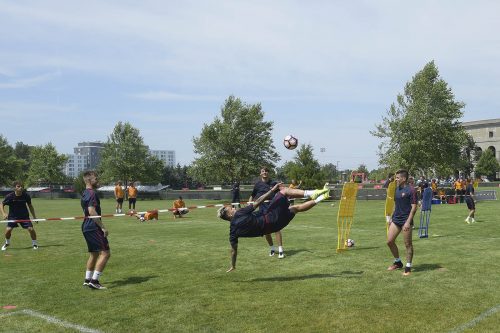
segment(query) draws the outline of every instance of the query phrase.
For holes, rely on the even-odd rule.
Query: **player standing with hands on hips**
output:
[[[417,195],[414,187],[408,184],[407,185],[408,171],[404,170],[398,170],[396,173],[396,189],[394,198],[395,202],[395,208],[389,223],[389,227],[387,240],[387,244],[391,252],[395,259],[393,264],[387,268],[391,271],[402,268],[403,264],[399,256],[399,251],[395,241],[400,232],[403,232],[404,243],[406,248],[406,257],[407,261],[404,273],[403,275],[407,276],[411,274],[412,261],[413,255],[412,234],[413,218],[417,208]]]

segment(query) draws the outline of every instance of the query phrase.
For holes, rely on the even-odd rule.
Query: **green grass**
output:
[[[500,304],[500,260],[498,202],[480,202],[477,208],[477,223],[469,226],[463,222],[468,210],[464,204],[433,206],[429,239],[420,240],[414,231],[414,273],[404,278],[400,272],[385,271],[393,260],[385,243],[384,206],[383,201],[358,201],[351,236],[357,245],[345,253],[336,254],[337,235],[336,216],[338,207],[325,202],[308,212],[299,214],[283,232],[287,257],[283,260],[267,256],[268,248],[263,238],[240,239],[237,271],[225,273],[230,264],[227,223],[216,219],[214,208],[194,209],[185,218],[175,220],[168,214],[161,214],[159,222],[140,224],[135,218],[127,217],[106,219],[112,255],[101,281],[109,290],[95,291],[82,287],[86,260],[88,256],[79,221],[62,221],[42,222],[36,226],[41,249],[33,252],[27,231],[14,229],[10,248],[0,258],[0,332],[74,332],[74,330],[25,314],[7,315],[15,311],[29,309],[67,322],[105,332],[437,332],[452,331]],[[33,202],[39,217],[81,216],[78,200],[37,200]],[[465,332],[497,332],[500,325],[500,312],[493,312]],[[139,201],[138,210],[171,207],[171,201]],[[113,212],[114,200],[102,200],[103,213]],[[191,200],[187,205],[199,205],[213,202]],[[405,253],[400,236],[398,243],[403,259]],[[4,305],[17,305],[15,310],[1,309]]]

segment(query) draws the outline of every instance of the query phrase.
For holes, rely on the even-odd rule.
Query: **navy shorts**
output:
[[[121,203],[119,204],[123,203],[124,199],[125,198],[118,198],[116,199],[117,203]]]
[[[8,222],[7,225],[7,227],[12,228],[17,228],[20,224],[23,229],[26,229],[33,226],[32,222],[24,222],[18,223],[12,222]]]
[[[291,220],[296,216],[289,209],[289,203],[288,199],[279,192],[278,192],[272,200],[268,207],[266,209],[264,215],[265,223],[264,230],[264,234],[267,234],[279,231],[287,226]]]
[[[465,199],[465,201],[469,210],[471,210],[475,209],[475,205],[474,201],[470,196],[466,196]]]
[[[406,222],[406,220],[402,222],[398,222],[393,220],[393,223],[399,227],[402,228]],[[414,225],[413,220],[413,218],[410,223],[411,227],[412,226]]]
[[[130,198],[128,199],[130,204],[135,204],[136,202],[136,198]]]
[[[88,248],[88,252],[94,252],[109,251],[110,249],[109,244],[107,239],[104,235],[104,233],[101,229],[97,229],[91,231],[83,232],[83,234],[87,243]]]

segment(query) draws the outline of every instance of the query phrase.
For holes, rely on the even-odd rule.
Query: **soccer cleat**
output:
[[[38,250],[38,245],[37,244],[33,244],[33,250]]]
[[[403,276],[407,276],[411,275],[411,267],[405,267],[405,269],[403,275]]]
[[[476,220],[473,218],[472,217],[471,223],[476,223]]]
[[[275,254],[275,250],[273,249],[271,249],[269,253],[269,256],[274,256]]]
[[[279,252],[278,258],[281,259],[283,259],[285,257],[284,252]]]
[[[310,199],[314,200],[320,196],[320,195],[324,194],[326,196],[324,197],[329,196],[329,191],[330,193],[329,187],[328,189],[326,184],[325,187],[323,189],[319,189],[315,190],[311,196],[310,195]]]
[[[85,279],[83,285],[84,286],[89,286],[89,284],[91,280],[89,279]]]
[[[1,249],[3,251],[5,251],[10,244],[4,243],[4,244]]]
[[[403,263],[400,261],[396,262],[395,261],[392,265],[387,268],[387,270],[391,271],[395,270],[400,269],[403,267]]]
[[[101,285],[98,280],[90,280],[89,284],[87,285],[92,289],[100,290],[104,289],[108,289],[107,288]]]
[[[470,224],[470,220],[468,216],[465,220],[466,223],[469,224]]]

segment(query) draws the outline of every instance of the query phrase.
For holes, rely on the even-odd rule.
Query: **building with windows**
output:
[[[175,151],[171,150],[148,150],[151,155],[155,156],[162,161],[163,161],[165,166],[170,166],[174,167],[176,165],[175,156]]]
[[[482,120],[467,122],[465,122],[462,124],[467,132],[471,135],[474,140],[477,147],[482,151],[489,149],[493,152],[497,160],[500,162],[500,119],[491,119],[489,120]],[[500,178],[500,176],[497,172],[497,178]]]
[[[63,172],[68,176],[73,178],[77,177],[79,173],[85,170],[95,169],[100,161],[100,155],[101,151],[104,147],[104,143],[96,141],[98,142],[84,142],[78,143],[78,146],[74,148],[74,154],[67,154],[68,160],[65,165]]]
[[[78,146],[74,148],[74,153],[67,155],[68,159],[63,170],[64,174],[73,178],[77,177],[79,173],[85,170],[89,170],[96,169],[100,161],[101,151],[104,147],[104,143],[98,141],[94,142],[84,142],[78,143]],[[171,150],[149,150],[149,153],[163,161],[165,166],[175,166],[176,163],[175,158],[175,151]]]

